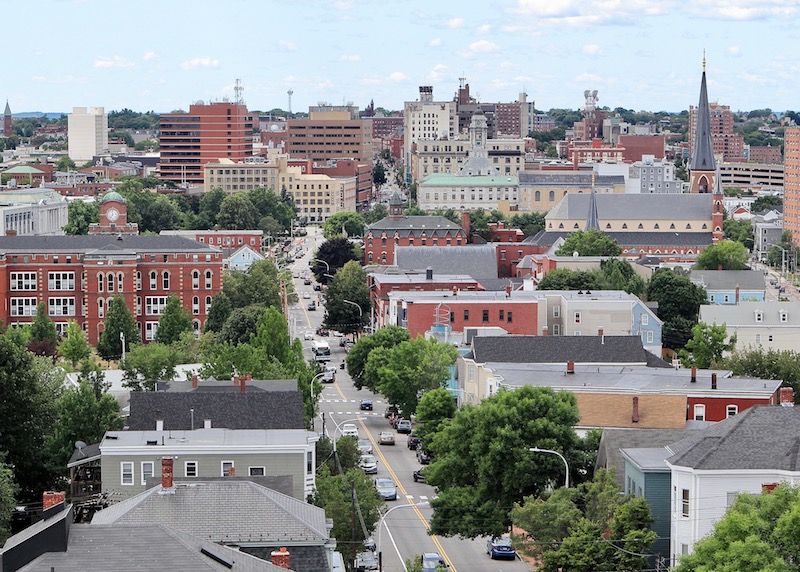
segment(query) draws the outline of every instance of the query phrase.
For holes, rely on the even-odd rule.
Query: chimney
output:
[[[711,377],[711,389],[716,391],[717,387],[717,374],[712,372]]]
[[[601,341],[601,345],[604,345],[604,329],[602,326],[598,328],[598,336],[600,337]]]
[[[199,379],[197,374],[193,374],[192,377],[192,388],[197,388],[198,386]]]
[[[162,419],[157,419],[156,422],[156,431],[163,431],[164,429],[164,420]]]
[[[173,467],[174,461],[173,457],[162,457],[162,465],[161,469],[162,477],[161,481],[162,491],[173,491]]]
[[[246,384],[247,376],[245,376],[240,379],[240,389],[241,393],[245,393],[246,391]]]
[[[14,229],[7,229],[5,233],[6,236],[17,236],[17,231]]]
[[[692,367],[691,370],[691,380],[690,378],[691,383],[696,383],[697,378],[696,375],[697,372],[696,367]]]
[[[794,407],[794,390],[790,387],[780,387],[780,405],[786,407]]]
[[[252,372],[247,372],[246,376],[246,380],[249,381],[253,380],[252,379]]]
[[[59,504],[65,502],[66,493],[59,491],[45,491],[43,494],[43,510],[45,511],[50,508]]]
[[[542,335],[544,336],[548,336],[549,334],[549,327],[545,325],[542,329]]]
[[[511,297],[512,287],[510,284],[505,287],[506,297]]]
[[[738,284],[737,283],[735,290],[735,304],[739,305],[740,293],[740,288]]]
[[[236,467],[232,466],[230,467],[229,467],[227,476],[230,477],[235,477],[235,468]]]
[[[568,361],[567,364],[567,374],[573,374],[575,373],[575,369],[574,362],[572,361]]]
[[[427,267],[426,270],[426,280],[430,281],[433,280],[433,271],[432,267]]]
[[[469,242],[470,232],[470,216],[468,211],[464,211],[462,214],[462,225],[461,225],[464,230],[466,234],[467,241]]]
[[[640,418],[639,417],[639,399],[637,395],[632,398],[632,423],[638,423]]]
[[[272,551],[271,554],[271,561],[274,566],[285,569],[290,569],[290,554],[285,547],[281,547],[280,550]]]
[[[237,374],[236,373],[233,377],[233,383],[235,386],[239,386],[240,384],[240,376]]]

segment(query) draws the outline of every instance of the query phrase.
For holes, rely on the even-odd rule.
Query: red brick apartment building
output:
[[[759,163],[774,164],[779,164],[783,162],[783,159],[780,146],[756,146],[750,145],[748,161]]]
[[[800,245],[800,127],[787,127],[784,133],[784,230],[789,230],[792,234],[794,246]]]
[[[204,165],[225,158],[237,163],[253,155],[252,137],[254,122],[245,105],[226,102],[212,102],[208,104],[200,102],[191,105],[188,113],[178,113],[162,114],[160,118],[160,178],[179,184],[204,185]]]
[[[721,105],[716,102],[710,102],[708,106],[713,150],[714,155],[722,155],[724,161],[742,159],[744,155],[744,141],[742,137],[734,133],[733,128],[734,118],[729,106]],[[690,105],[689,114],[689,131],[688,140],[690,144],[689,154],[691,158],[693,151],[697,128],[697,116],[698,108]]]
[[[618,144],[623,150],[623,161],[626,163],[631,163],[642,160],[642,155],[652,155],[657,159],[664,159],[666,146],[666,137],[663,135],[620,135]]]
[[[319,106],[310,108],[309,118],[292,119],[288,121],[286,151],[290,156],[310,159],[315,162],[348,158],[372,164],[372,119],[359,119],[357,108],[350,106]]]

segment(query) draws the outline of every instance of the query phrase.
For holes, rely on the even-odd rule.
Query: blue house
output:
[[[693,270],[690,275],[690,279],[694,283],[706,288],[709,304],[727,304],[734,305],[746,301],[764,301],[766,296],[766,280],[762,272],[751,270]]]
[[[264,255],[247,245],[244,245],[232,253],[226,262],[226,268],[241,271],[247,270],[252,264],[258,261],[264,260]]]

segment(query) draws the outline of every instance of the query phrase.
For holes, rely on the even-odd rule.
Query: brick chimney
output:
[[[712,390],[716,390],[717,388],[717,375],[716,373],[712,373],[711,378],[711,388]]]
[[[542,335],[544,336],[548,336],[549,334],[549,327],[545,325],[542,329]]]
[[[43,510],[47,511],[46,510],[61,503],[65,502],[66,493],[62,491],[45,491],[43,494]]]
[[[780,387],[780,405],[786,407],[794,407],[794,390],[790,387]]]
[[[162,457],[161,464],[162,464],[161,471],[162,483],[161,481],[162,491],[174,491],[173,486],[173,467],[174,461],[173,457]]]
[[[697,371],[696,367],[692,367],[691,370],[691,375],[690,382],[692,383],[696,383],[697,379]]]
[[[245,376],[240,379],[240,389],[241,393],[245,393],[246,391],[246,386],[247,376]]]
[[[466,234],[467,241],[469,241],[470,235],[470,216],[468,211],[464,211],[466,212],[462,212],[462,223],[461,225],[464,230]]]
[[[271,554],[271,560],[272,564],[278,567],[285,569],[290,569],[290,554],[285,547],[281,547],[280,550],[272,551]]]
[[[739,305],[740,295],[740,288],[738,284],[737,283],[735,290],[735,304]]]
[[[603,327],[599,327],[598,330],[598,336],[600,337],[601,341],[601,345],[604,345],[604,329]]]
[[[228,477],[235,477],[235,468],[234,466],[230,466],[228,470]]]
[[[567,364],[567,371],[566,369],[567,374],[574,374],[575,372],[575,366],[573,361],[568,361]]]
[[[199,378],[197,374],[193,374],[192,377],[192,388],[197,388],[198,386]]]
[[[511,297],[512,290],[512,286],[510,284],[505,287],[506,298],[507,297]]]
[[[14,229],[7,229],[5,233],[6,236],[17,236],[17,231]]]
[[[247,381],[251,381],[252,379],[252,372],[247,372],[246,376],[245,377]]]
[[[632,423],[638,423],[640,419],[639,414],[639,399],[637,395],[632,398]]]
[[[240,384],[240,376],[237,374],[233,376],[233,383],[235,386],[239,386]]]

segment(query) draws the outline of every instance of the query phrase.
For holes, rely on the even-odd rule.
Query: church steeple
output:
[[[6,102],[3,121],[3,135],[6,137],[10,137],[13,133],[13,120],[12,115],[9,104],[7,99]]]
[[[706,61],[704,56],[699,102],[696,113],[695,134],[692,157],[689,165],[690,175],[690,193],[712,193],[716,187],[716,169],[711,132],[710,112],[707,93],[706,72]]]
[[[585,230],[601,230],[598,217],[596,197],[595,186],[595,174],[593,170],[592,175],[592,184],[590,196],[589,210]]]

